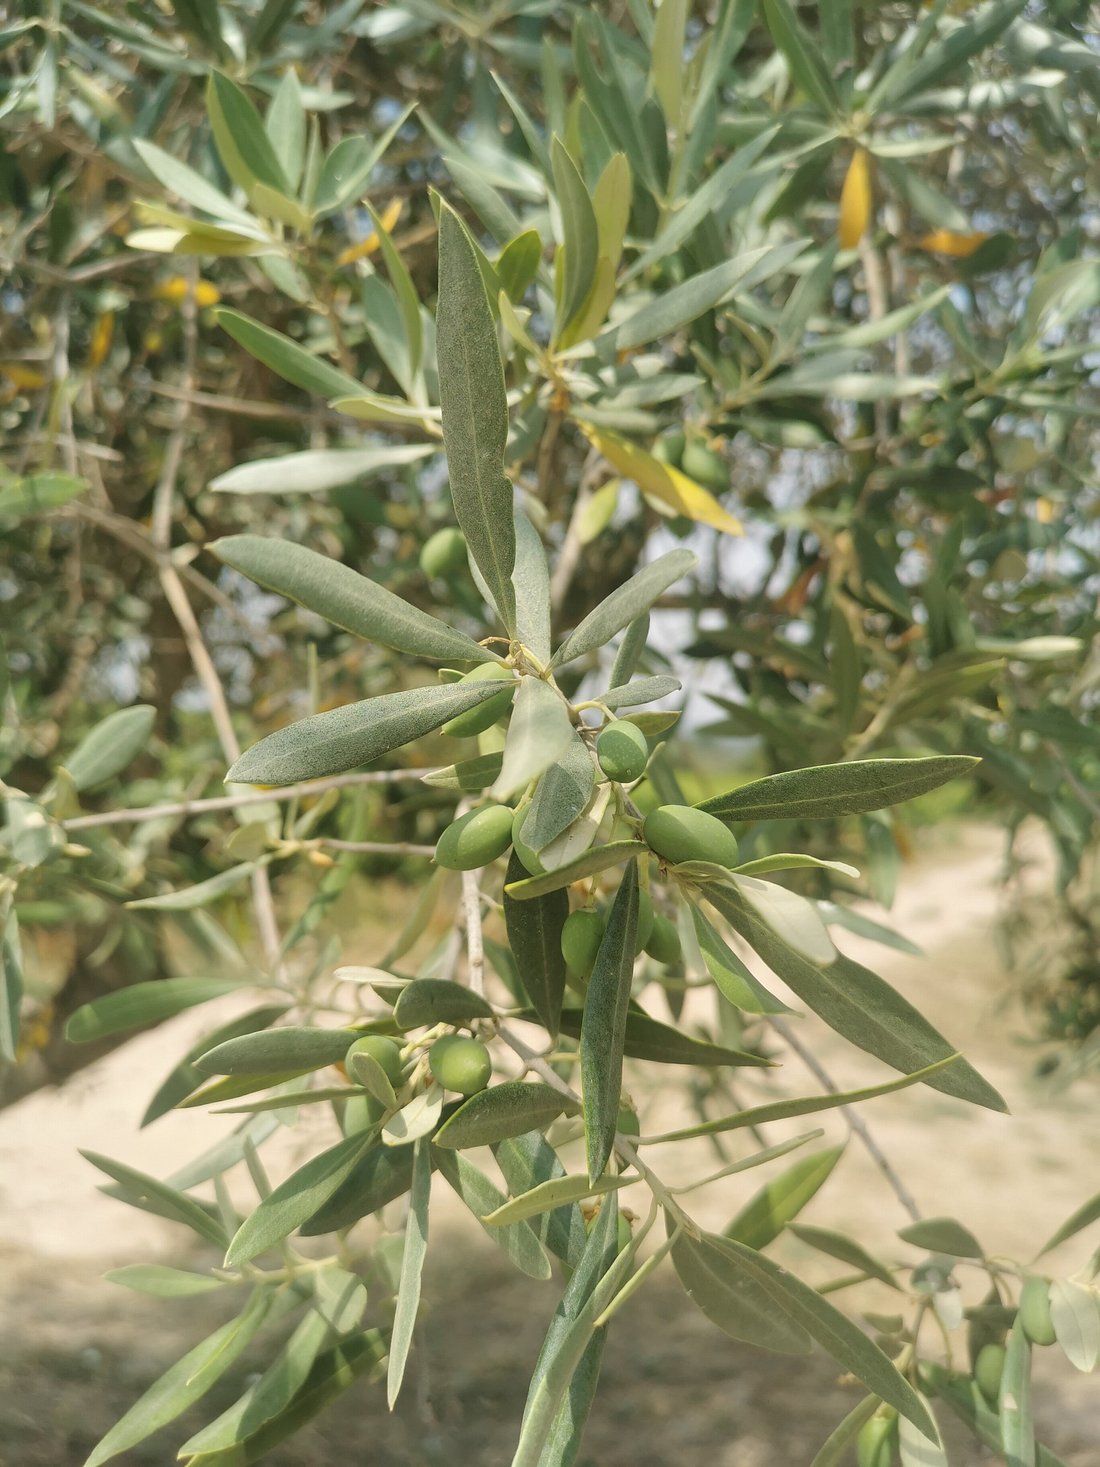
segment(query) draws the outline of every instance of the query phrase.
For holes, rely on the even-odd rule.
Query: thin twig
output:
[[[323,837],[309,844],[318,844],[321,848],[353,853],[433,857],[435,853],[435,847],[431,845],[406,842],[390,842],[352,841]]]
[[[485,961],[481,914],[481,896],[479,874],[476,870],[462,872],[462,894],[468,965],[468,985],[474,993],[483,996],[485,987],[484,978]]]
[[[422,771],[417,770],[396,770],[344,774],[264,791],[244,791],[233,795],[168,802],[156,805],[117,810],[76,817],[59,823],[67,830],[85,829],[123,823],[140,823],[148,820],[234,809],[239,807],[276,801],[288,801],[324,793],[329,790],[359,785],[393,782],[404,779],[420,779]]]
[[[851,1106],[843,1105],[838,1108],[879,1169],[901,1205],[914,1221],[920,1221],[922,1217],[919,1207],[861,1117]],[[768,1015],[766,1020],[828,1091],[834,1094],[840,1093],[840,1088],[812,1052],[802,1044],[788,1024],[778,1016]]]

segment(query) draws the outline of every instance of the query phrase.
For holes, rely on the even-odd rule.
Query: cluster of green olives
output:
[[[572,912],[563,925],[561,936],[561,951],[567,967],[574,975],[586,979],[591,976],[605,934],[607,915],[601,908],[587,907]],[[670,919],[655,911],[649,893],[643,889],[639,894],[639,906],[635,944],[635,954],[645,951],[657,961],[666,965],[673,963],[680,957],[681,945],[677,927]]]
[[[1017,1317],[1024,1335],[1033,1345],[1048,1346],[1055,1343],[1056,1335],[1051,1312],[1048,1280],[1038,1276],[1029,1276],[1024,1281],[1019,1301]],[[998,1400],[1006,1356],[1005,1346],[997,1341],[982,1345],[973,1362],[973,1377],[982,1393],[992,1404]]]
[[[486,1045],[474,1038],[452,1033],[438,1037],[428,1049],[428,1066],[433,1077],[444,1089],[460,1095],[470,1096],[486,1088],[492,1075],[492,1058]],[[353,1041],[345,1055],[344,1068],[350,1080],[363,1083],[363,1057],[380,1068],[395,1091],[404,1083],[405,1065],[399,1045],[392,1038],[376,1035],[367,1035]],[[364,1095],[349,1103],[358,1102],[363,1115],[355,1117],[364,1124],[374,1123],[382,1117],[385,1107],[372,1095]]]

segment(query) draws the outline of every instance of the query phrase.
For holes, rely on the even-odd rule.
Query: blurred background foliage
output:
[[[790,0],[634,0],[592,7],[548,0],[478,4],[188,0],[141,7],[32,0],[0,28],[0,622],[5,650],[0,774],[7,797],[3,1048],[16,1055],[13,1019],[25,983],[22,1063],[0,1086],[7,1099],[77,1063],[58,1038],[65,1014],[103,990],[203,961],[246,970],[256,946],[246,884],[216,878],[263,853],[296,942],[320,964],[325,915],[352,874],[405,877],[424,868],[398,854],[342,853],[325,841],[434,841],[452,798],[413,781],[366,782],[340,797],[67,828],[89,814],[218,797],[233,751],[299,714],[414,682],[421,673],[224,570],[203,546],[245,529],[308,543],[484,636],[482,598],[464,568],[426,576],[420,547],[452,519],[440,449],[434,355],[436,228],[429,187],[461,208],[484,247],[483,271],[500,306],[514,413],[510,457],[528,512],[560,557],[552,589],[560,631],[657,552],[684,539],[704,557],[691,591],[661,604],[655,657],[686,680],[678,753],[696,797],[726,778],[868,755],[926,751],[980,754],[966,809],[1043,822],[1055,849],[1064,926],[1047,909],[1025,915],[1048,935],[1036,1028],[1078,1043],[1100,1020],[1092,855],[1098,814],[1096,364],[1100,64],[1084,2],[790,6]],[[867,881],[812,872],[806,891],[841,900],[859,889],[889,904],[907,840],[898,815],[761,833],[776,848],[850,851]],[[455,756],[436,744],[417,750],[426,768]],[[164,896],[213,883],[161,915]]]

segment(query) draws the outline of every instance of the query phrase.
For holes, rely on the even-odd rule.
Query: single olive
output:
[[[512,685],[498,694],[454,717],[442,726],[442,732],[453,737],[472,737],[485,731],[508,711],[514,694],[516,678],[510,669],[497,662],[484,662],[463,676],[462,683],[498,680]]]
[[[638,896],[639,900],[635,940],[635,955],[643,950],[650,939],[654,923],[655,914],[651,898],[648,891],[643,888],[639,890]]]
[[[888,1414],[877,1411],[861,1428],[857,1441],[857,1455],[858,1467],[891,1467],[894,1456],[894,1445],[897,1432],[897,1413]]]
[[[377,1062],[390,1082],[395,1088],[401,1084],[403,1079],[403,1066],[400,1049],[396,1042],[384,1036],[378,1035],[366,1035],[353,1042],[347,1052],[344,1063],[350,1077],[355,1079],[353,1063],[354,1056],[361,1054],[368,1055]]]
[[[582,909],[570,914],[563,925],[560,942],[562,954],[569,970],[587,979],[592,973],[605,930],[605,916],[597,909]]]
[[[511,844],[513,812],[508,806],[489,804],[468,812],[456,820],[443,831],[436,845],[435,857],[437,864],[447,869],[463,871],[477,869],[490,863],[503,854]]]
[[[382,1103],[369,1093],[358,1094],[343,1102],[343,1110],[341,1118],[341,1127],[345,1135],[349,1136],[376,1126],[386,1112]]]
[[[695,860],[706,861],[729,867],[736,865],[738,860],[738,843],[732,832],[716,817],[694,807],[681,805],[664,805],[649,814],[644,821],[643,833],[646,843],[661,857],[674,864]]]
[[[1040,1346],[1048,1346],[1056,1342],[1056,1334],[1052,1319],[1049,1292],[1049,1280],[1038,1276],[1029,1276],[1024,1282],[1019,1301],[1019,1320],[1024,1333],[1031,1342]]]
[[[995,1402],[998,1398],[1005,1363],[1006,1351],[1004,1345],[996,1343],[988,1343],[979,1350],[973,1366],[973,1376],[982,1394],[991,1402]]]
[[[639,728],[627,719],[611,721],[600,733],[596,742],[596,753],[603,773],[610,779],[621,782],[630,783],[640,778],[645,769],[649,754],[646,738]]]
[[[461,531],[452,526],[438,530],[430,536],[421,549],[419,559],[420,568],[426,577],[433,579],[449,579],[467,566],[467,548],[465,539]]]
[[[484,1090],[492,1074],[492,1061],[488,1048],[478,1040],[453,1034],[443,1036],[434,1042],[428,1052],[429,1066],[434,1077],[444,1089],[468,1096]]]
[[[674,428],[659,436],[653,444],[652,455],[661,462],[674,467],[680,467],[686,442],[685,432],[680,428]]]
[[[645,951],[659,963],[666,965],[676,962],[681,957],[681,941],[677,926],[668,918],[659,913],[655,915],[652,930],[648,941],[645,945]]]
[[[718,491],[728,490],[730,482],[729,466],[722,455],[709,447],[700,438],[690,438],[685,445],[680,466],[687,476],[705,487]]]

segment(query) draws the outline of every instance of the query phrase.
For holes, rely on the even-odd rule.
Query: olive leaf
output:
[[[952,779],[972,771],[981,760],[966,756],[940,756],[916,759],[879,759],[820,766],[781,773],[748,783],[726,793],[700,802],[697,807],[726,821],[826,819],[878,810],[926,794]]]
[[[639,902],[638,869],[636,860],[629,863],[613,902],[586,993],[580,1037],[580,1047],[586,1150],[589,1180],[593,1182],[602,1175],[613,1148],[620,1105],[623,1053],[635,949]]]
[[[667,552],[616,589],[589,613],[557,649],[551,659],[550,666],[555,669],[607,644],[617,632],[648,611],[663,593],[697,565],[697,557],[689,550],[682,549]]]

